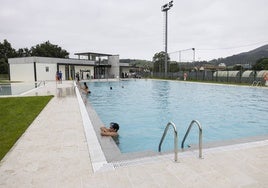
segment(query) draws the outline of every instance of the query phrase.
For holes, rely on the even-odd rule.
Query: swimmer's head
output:
[[[119,130],[119,124],[112,122],[110,124],[110,128],[114,129],[116,132]]]

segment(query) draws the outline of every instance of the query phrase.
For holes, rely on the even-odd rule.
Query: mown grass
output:
[[[15,143],[25,131],[28,127],[38,115],[51,99],[54,96],[37,96],[33,97],[18,97],[0,98],[0,161],[12,147]]]

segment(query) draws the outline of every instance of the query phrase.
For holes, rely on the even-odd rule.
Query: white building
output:
[[[62,72],[62,80],[71,80],[76,78],[77,75],[81,79],[89,79],[116,78],[120,78],[120,66],[129,67],[124,63],[122,66],[119,62],[119,55],[103,54],[99,53],[87,52],[85,53],[77,53],[74,55],[78,55],[78,59],[57,58],[43,57],[28,57],[12,58],[8,59],[10,70],[10,81],[34,81],[55,80],[57,71]]]

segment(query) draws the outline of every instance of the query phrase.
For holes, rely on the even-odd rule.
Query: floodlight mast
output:
[[[168,58],[167,51],[167,44],[168,36],[167,32],[168,26],[168,11],[173,5],[173,1],[170,1],[170,2],[162,6],[162,12],[165,12],[165,77],[167,77],[167,62]]]

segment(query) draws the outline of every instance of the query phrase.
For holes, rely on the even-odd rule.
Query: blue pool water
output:
[[[88,97],[88,99],[105,125],[108,126],[111,121],[116,122],[120,124],[119,137],[119,147],[122,153],[152,150],[157,151],[158,145],[166,125],[170,121],[174,122],[177,127],[179,138],[179,145],[189,125],[192,120],[198,120],[201,124],[203,128],[203,143],[210,142],[264,135],[268,135],[268,89],[262,89],[258,88],[192,83],[187,82],[171,81],[143,80],[130,80],[132,81],[109,82],[88,82],[89,87],[92,92]],[[172,129],[170,129],[162,146],[163,151],[172,150],[174,141]],[[198,131],[197,126],[193,126],[185,144],[194,144],[198,143]]]
[[[3,95],[18,95],[35,88],[36,86],[36,84],[34,83],[12,83],[10,84],[0,84],[0,96]]]

